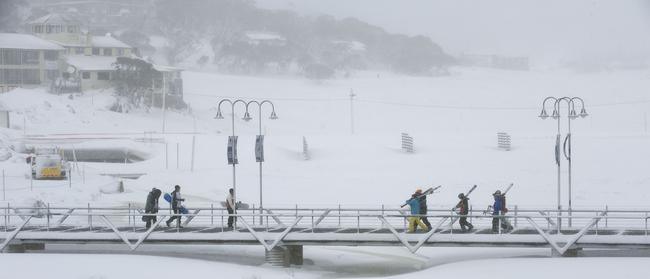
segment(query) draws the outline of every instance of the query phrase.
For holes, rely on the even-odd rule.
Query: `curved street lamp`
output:
[[[224,103],[228,103],[231,105],[232,135],[234,138],[235,134],[235,108],[238,103],[240,103],[246,107],[247,105],[246,101],[239,99],[233,101],[229,99],[222,99],[218,104],[218,109],[216,114],[215,119],[224,119],[221,109],[221,105]],[[235,208],[233,208],[233,214],[236,215],[237,213],[236,205],[237,201],[236,178],[236,165],[233,160],[233,178],[232,176],[233,181],[232,185],[233,193],[233,199],[235,204]],[[234,226],[236,230],[236,218]]]
[[[268,100],[264,100],[260,102],[254,100],[250,101],[246,104],[246,112],[242,120],[249,121],[253,119],[249,112],[249,107],[252,103],[257,105],[259,114],[258,113],[259,125],[258,136],[262,136],[262,107],[266,104],[271,105],[272,110],[269,119],[274,120],[278,119],[275,109],[274,104]],[[263,159],[259,161],[259,197],[260,213],[263,213],[263,180],[262,171]],[[260,217],[260,225],[264,221]]]
[[[545,119],[549,117],[546,111],[546,105],[547,101],[554,100],[552,116],[550,117],[557,121],[557,131],[555,151],[555,156],[557,167],[558,200],[558,231],[561,230],[561,220],[559,216],[561,215],[561,177],[560,149],[561,134],[560,125],[561,115],[560,113],[562,101],[567,104],[567,122],[568,132],[563,145],[563,151],[565,159],[568,161],[568,211],[570,217],[572,213],[572,187],[571,138],[571,120],[575,120],[579,117],[584,118],[588,115],[585,109],[583,99],[578,97],[563,97],[559,98],[553,97],[546,97],[542,104],[542,110],[539,116],[541,119]],[[575,110],[575,100],[580,101],[581,109],[578,115]],[[571,226],[573,221],[569,217],[568,225]]]

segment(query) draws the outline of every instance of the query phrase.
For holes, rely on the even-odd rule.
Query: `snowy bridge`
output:
[[[52,207],[20,208],[7,206],[0,209],[3,218],[0,222],[0,251],[21,251],[25,249],[42,249],[48,244],[60,243],[69,244],[103,244],[126,245],[133,251],[144,244],[191,244],[210,245],[214,244],[263,245],[267,252],[267,259],[286,262],[302,263],[302,245],[337,246],[402,246],[414,253],[422,247],[547,247],[552,249],[556,255],[567,255],[584,248],[622,248],[627,249],[650,248],[648,225],[649,211],[635,210],[575,210],[571,212],[541,209],[515,209],[502,219],[511,223],[515,229],[511,231],[492,232],[491,223],[493,216],[471,211],[467,219],[474,224],[474,230],[467,233],[461,232],[457,224],[458,215],[448,210],[431,210],[427,216],[434,228],[428,232],[406,233],[408,212],[401,209],[288,208],[237,210],[238,221],[235,230],[228,230],[226,226],[228,215],[225,209],[212,207],[191,209],[189,214],[182,215],[183,228],[167,227],[163,222],[174,214],[159,212],[156,225],[147,230],[140,218],[145,215],[143,209],[128,207],[104,207],[56,208]]]

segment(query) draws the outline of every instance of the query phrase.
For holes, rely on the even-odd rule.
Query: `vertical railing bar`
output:
[[[341,206],[342,205],[338,204],[338,227],[340,230],[341,226]]]
[[[211,227],[214,226],[214,205],[215,204],[211,203]]]
[[[515,211],[514,214],[514,227],[517,228],[518,224],[518,207],[519,206],[515,205],[514,210]]]
[[[90,207],[90,203],[87,204],[88,221],[89,231],[92,231],[92,216],[90,214],[91,210]]]
[[[606,213],[605,222],[605,228],[608,228],[608,218],[609,214],[608,209],[608,205],[606,205],[605,208],[605,215]]]
[[[311,232],[314,233],[314,211],[312,208],[311,213]]]
[[[224,232],[224,218],[223,213],[223,209],[224,208],[220,209],[221,217],[221,232]]]
[[[360,212],[361,211],[357,210],[357,233],[360,233]]]
[[[46,231],[48,231],[49,233],[50,223],[50,204],[48,201],[47,206],[47,216]]]

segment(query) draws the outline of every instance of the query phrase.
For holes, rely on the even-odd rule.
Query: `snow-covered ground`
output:
[[[217,102],[224,97],[273,101],[279,120],[269,120],[270,107],[264,107],[263,130],[265,134],[264,193],[265,206],[353,206],[374,207],[399,205],[417,187],[443,185],[442,190],[429,201],[430,207],[450,208],[456,201],[456,195],[474,184],[479,185],[471,200],[474,208],[483,208],[490,203],[493,191],[513,181],[516,186],[509,194],[509,205],[553,208],[556,203],[556,178],[553,149],[557,124],[554,120],[540,120],[541,101],[547,96],[581,96],[585,101],[589,117],[573,121],[573,207],[647,208],[650,176],[647,171],[650,155],[650,136],[647,129],[647,113],[650,109],[650,71],[631,71],[579,74],[562,70],[521,72],[456,67],[447,77],[408,77],[382,73],[359,73],[355,78],[316,82],[300,79],[232,76],[192,72],[184,72],[185,98],[193,111],[168,111],[165,116],[165,134],[161,134],[163,119],[161,110],[114,113],[107,109],[111,102],[110,92],[92,92],[73,98],[51,95],[40,89],[18,89],[0,96],[2,106],[11,110],[12,129],[4,130],[4,144],[16,147],[47,144],[71,148],[109,147],[138,150],[148,155],[148,160],[126,164],[104,163],[79,163],[70,187],[67,181],[34,181],[32,192],[27,167],[19,153],[0,165],[7,175],[6,201],[16,205],[35,198],[54,204],[143,204],[147,193],[154,186],[170,192],[174,184],[181,184],[188,208],[223,201],[232,182],[232,170],[225,157],[227,136],[231,134],[230,107],[222,107],[225,119],[215,120]],[[235,130],[239,137],[238,198],[249,203],[258,203],[258,168],[253,153],[258,111],[252,107],[253,122],[242,121],[243,106],[236,108]],[[118,183],[114,178],[100,175],[106,173],[145,173],[138,180],[124,180],[126,192],[109,194],[101,190]],[[496,149],[496,132],[512,134],[513,150],[503,151]],[[414,136],[416,153],[407,155],[400,150],[402,131]],[[518,263],[526,269],[546,265],[562,267],[567,262],[522,260]],[[422,272],[445,275],[459,267],[453,265],[445,265]],[[355,134],[351,135],[349,94],[351,90],[357,95],[353,104]],[[485,268],[487,275],[503,260],[472,262]],[[303,135],[309,144],[311,159],[305,161],[302,154]],[[191,171],[191,142],[196,136],[195,168]],[[620,266],[643,266],[642,260],[629,260]],[[390,249],[364,249],[379,254],[392,254]],[[576,264],[600,266],[595,262],[576,260]],[[244,278],[256,278],[255,268],[251,271]],[[425,254],[435,254],[438,249],[425,249]],[[20,262],[20,255],[8,259]],[[346,260],[331,260],[342,265]],[[277,276],[288,276],[280,270]]]

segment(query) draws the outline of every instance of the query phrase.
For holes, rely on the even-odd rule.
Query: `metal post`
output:
[[[262,210],[263,206],[263,176],[262,172],[263,168],[263,164],[262,160],[260,160],[259,165],[259,194],[260,210]],[[261,103],[259,106],[258,116],[259,120],[259,128],[258,135],[262,136],[262,119],[261,114],[262,116],[262,112]],[[260,225],[262,225],[262,220],[260,217]]]
[[[88,222],[89,228],[92,232],[92,216],[90,215],[91,211],[90,207],[90,203],[88,203]]]
[[[233,176],[233,196],[234,204],[233,213],[236,217],[237,211],[237,200],[236,179],[236,165],[234,161],[235,158],[233,158],[232,170]],[[234,113],[235,106],[233,102],[232,105],[231,114],[232,134],[233,138],[235,135],[235,111]],[[234,225],[234,230],[238,229],[237,228],[237,219],[235,216],[233,227]]]
[[[558,202],[557,208],[558,212],[557,213],[557,230],[559,236],[561,230],[562,222],[561,215],[561,172],[560,155],[561,154],[556,154],[557,158],[557,204]],[[560,122],[560,118],[558,115],[557,124],[557,137],[556,142],[558,150],[557,152],[559,153],[561,143]],[[559,114],[559,103],[557,109]]]
[[[72,187],[72,173],[71,168],[68,168],[67,174],[68,174],[69,189],[70,188]]]
[[[50,221],[50,203],[47,203],[47,216],[46,231],[48,231],[49,233]]]
[[[339,203],[338,208],[338,226],[340,229],[341,225],[341,206]]]
[[[605,228],[609,227],[608,226],[608,207],[606,204],[605,209],[606,214],[605,221]]]
[[[571,215],[572,217],[571,206],[571,117],[567,116],[568,121],[567,119],[568,124],[567,125],[569,132],[567,135],[568,139],[569,149],[569,158],[567,158],[567,161],[569,161],[569,175],[568,173],[569,179],[569,227],[570,229],[572,224]]]
[[[518,207],[519,206],[515,205],[514,210],[514,226],[516,229],[518,221],[517,222],[518,217],[517,219],[518,213]]]
[[[30,164],[30,191],[33,191],[33,177],[34,179],[33,175],[34,177],[33,172],[33,166]]]

